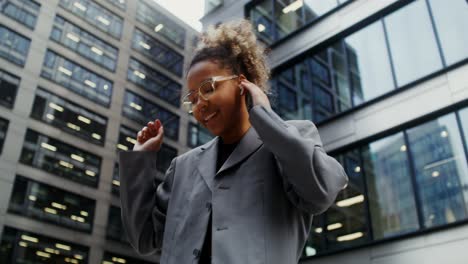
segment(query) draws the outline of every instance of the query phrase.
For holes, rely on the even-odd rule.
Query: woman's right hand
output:
[[[158,118],[153,122],[148,122],[147,126],[146,126],[139,131],[137,135],[137,143],[133,146],[133,151],[158,151],[161,147],[163,140],[164,134],[164,130],[162,124]]]

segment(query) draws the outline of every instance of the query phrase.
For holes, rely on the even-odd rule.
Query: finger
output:
[[[154,137],[150,139],[151,143],[156,143],[160,145],[162,142],[164,135],[164,127],[163,129],[162,125],[158,131],[158,134]]]
[[[156,130],[154,122],[148,122],[147,125],[148,128],[151,135],[151,136],[155,136],[157,134],[157,130]]]
[[[242,87],[246,88],[252,95],[257,95],[261,94],[262,90],[256,85],[252,83],[245,80],[244,79],[241,83]]]
[[[140,130],[137,134],[137,141],[141,143],[143,140],[142,133]]]

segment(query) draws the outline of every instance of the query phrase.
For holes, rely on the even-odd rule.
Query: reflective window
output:
[[[447,1],[439,0],[429,0],[430,5],[436,28],[442,48],[446,64],[449,65],[468,57],[468,34],[466,34],[466,30],[468,27],[468,9],[466,0],[453,0],[447,5]]]
[[[224,4],[224,0],[205,0],[205,14],[209,13],[210,12],[215,9]]]
[[[324,232],[326,237],[328,248],[334,250],[362,244],[370,239],[369,228],[369,224],[367,220],[367,199],[365,191],[364,180],[362,172],[362,163],[359,150],[355,149],[338,156],[337,159],[343,166],[349,178],[349,182],[347,188],[343,190],[339,193],[335,202],[329,210],[325,214],[325,227]]]
[[[20,66],[24,66],[28,54],[30,43],[30,39],[27,38],[5,27],[0,25],[0,57]]]
[[[442,64],[435,37],[432,27],[427,7],[424,1],[415,1],[407,6],[387,16],[384,20],[387,30],[391,53],[398,86],[404,85],[442,68]]]
[[[213,137],[209,131],[205,128],[199,124],[189,123],[188,136],[188,140],[187,142],[189,147],[195,148],[196,147],[204,144],[211,140]]]
[[[109,211],[107,225],[106,238],[112,240],[120,242],[127,244],[129,243],[128,240],[125,230],[124,231],[122,222],[121,217],[121,211],[120,207],[110,206]]]
[[[101,163],[101,158],[84,150],[77,148],[58,140],[46,136],[32,130],[28,129],[25,136],[25,140],[20,158],[21,163],[32,166],[58,176],[60,176],[89,186],[96,187],[99,179]]]
[[[0,69],[0,105],[12,109],[16,98],[17,91],[19,87],[20,83],[20,78],[6,72]]]
[[[179,116],[154,103],[151,102],[138,95],[127,90],[124,97],[123,115],[139,123],[144,126],[150,121],[152,121],[156,119],[160,119],[164,126],[165,137],[166,136],[172,139],[176,140],[178,139],[179,121]]]
[[[138,0],[137,13],[136,17],[138,21],[144,24],[154,31],[156,35],[159,35],[168,40],[172,42],[178,46],[183,49],[185,42],[185,29],[177,24],[168,17],[159,11],[153,8],[143,0]]]
[[[84,57],[101,66],[102,66],[108,70],[114,72],[118,58],[118,50],[112,46],[86,31],[76,26],[63,18],[57,15],[54,20],[54,24],[50,38],[57,42],[78,53]]]
[[[392,71],[387,50],[382,21],[378,21],[344,39],[347,46],[347,52],[352,89],[352,95],[354,100],[354,104],[357,105],[363,102],[367,101],[384,94],[394,89],[394,85]]]
[[[3,230],[2,239],[0,245],[0,263],[22,263],[26,264],[39,263],[49,263],[64,264],[73,263],[88,264],[89,248],[69,242],[25,231],[19,230],[6,226]]]
[[[138,132],[138,131],[129,128],[124,126],[120,126],[120,131],[118,140],[117,145],[116,147],[118,151],[131,151],[136,143],[136,136]]]
[[[114,166],[112,182],[112,194],[117,195],[115,196],[120,196],[120,184],[119,167],[118,162],[116,162]]]
[[[250,19],[257,31],[259,38],[269,44],[271,44],[285,37],[301,28],[305,25],[312,22],[325,15],[346,1],[328,0],[322,0],[318,1],[314,0],[283,0],[281,1],[267,0],[257,1],[252,5],[248,9]]]
[[[368,190],[368,195],[371,217],[374,238],[377,239],[389,237],[406,233],[419,229],[414,193],[411,179],[409,161],[407,150],[407,146],[404,139],[403,133],[399,133],[392,136],[373,142],[362,148],[364,171],[366,175]]]
[[[129,264],[153,264],[155,263],[145,261],[138,259],[125,256],[122,255],[109,252],[104,252],[104,254],[102,264],[122,263]]]
[[[8,120],[1,118],[0,119],[0,153],[2,152],[8,128],[9,122]]]
[[[146,90],[158,97],[173,105],[178,107],[180,105],[180,101],[181,85],[173,80],[164,75],[152,68],[132,58],[131,57],[127,74],[128,81],[129,80]]]
[[[117,39],[120,39],[122,31],[123,23],[123,19],[91,0],[60,0],[60,6],[66,9],[76,15],[82,18],[87,22]]]
[[[125,11],[126,9],[126,0],[107,0],[107,1],[121,9]]]
[[[418,187],[418,197],[421,203],[423,220],[425,227],[429,227],[447,224],[467,218],[468,202],[468,172],[467,163],[457,122],[454,114],[450,114],[407,130],[409,146],[414,166],[417,187]]]
[[[95,201],[60,189],[19,176],[17,176],[14,185],[9,207],[9,212],[18,214],[39,220],[55,224],[77,230],[91,233],[94,215],[95,205]]]
[[[311,232],[310,232],[305,245],[304,249],[302,253],[302,257],[307,257],[314,256],[320,253],[325,252],[326,252],[326,244],[324,238],[323,231],[324,233],[323,222],[323,215],[318,215],[313,217],[313,220],[311,228]]]
[[[82,107],[54,94],[42,89],[37,89],[36,95],[31,113],[31,117],[47,123],[58,128],[95,144],[104,145],[107,122],[107,118],[97,114],[94,112]]]
[[[137,29],[135,29],[134,34],[132,40],[132,48],[137,50],[156,63],[177,75],[182,77],[182,73],[184,60],[183,56],[178,53],[165,45],[161,43],[161,42]]]
[[[30,0],[7,0],[6,2],[2,3],[0,8],[0,12],[16,21],[21,23],[31,29],[34,29],[37,21],[37,17],[39,13],[40,8],[40,4],[34,1]]]
[[[43,67],[41,72],[41,76],[55,82],[76,93],[104,106],[109,107],[112,93],[113,83],[109,80],[61,56],[54,52],[47,50],[44,61]]]

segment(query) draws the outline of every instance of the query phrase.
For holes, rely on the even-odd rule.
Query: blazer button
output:
[[[206,208],[209,210],[211,210],[212,206],[213,205],[209,202],[206,203]]]
[[[198,249],[194,249],[193,254],[194,256],[198,258],[199,257],[201,256],[201,251]]]

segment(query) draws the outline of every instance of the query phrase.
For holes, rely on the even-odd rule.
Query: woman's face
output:
[[[196,119],[213,134],[222,138],[226,143],[235,142],[240,139],[250,126],[247,109],[245,103],[244,95],[240,95],[239,82],[243,76],[230,80],[215,82],[215,92],[206,100],[199,98],[197,105],[193,108],[193,114]],[[187,82],[189,91],[197,91],[201,83],[214,76],[221,76],[225,77],[233,75],[232,70],[222,68],[214,61],[207,60],[196,63],[190,69],[187,76]]]

